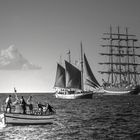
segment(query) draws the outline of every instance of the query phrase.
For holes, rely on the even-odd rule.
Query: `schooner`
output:
[[[107,66],[107,69],[103,71],[100,71],[101,74],[106,74],[107,78],[107,81],[102,80],[104,81],[103,87],[104,85],[104,90],[106,94],[115,94],[119,95],[124,94],[138,94],[139,85],[138,80],[140,74],[138,71],[138,66],[140,65],[137,61],[137,57],[138,59],[140,56],[137,52],[140,47],[136,46],[136,42],[139,41],[136,39],[136,35],[130,34],[128,32],[128,28],[126,28],[124,33],[120,32],[120,27],[117,27],[117,31],[115,32],[113,32],[112,27],[110,27],[110,31],[106,33],[103,34],[103,40],[108,43],[106,43],[101,47],[105,47],[103,48],[107,49],[107,53],[99,53],[102,55],[107,57],[108,59],[107,58],[106,62],[98,63],[105,66]]]
[[[70,57],[69,58],[69,62],[65,60],[65,66],[64,68],[61,64],[57,63],[57,68],[56,73],[55,82],[54,86],[56,90],[56,95],[55,93],[56,98],[67,99],[87,98],[92,98],[93,91],[85,91],[84,86],[84,72],[86,72],[86,84],[91,87],[96,88],[96,87],[100,87],[100,85],[93,74],[89,64],[87,60],[85,53],[83,58],[82,42],[81,45],[81,60],[80,65],[81,63],[81,69],[79,69],[74,65],[70,62]],[[70,51],[69,54],[70,55]]]

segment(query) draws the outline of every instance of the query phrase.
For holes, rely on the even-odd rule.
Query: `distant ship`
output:
[[[140,64],[137,63],[137,58],[140,57],[140,55],[136,54],[138,49],[140,49],[140,47],[136,46],[135,43],[139,40],[137,40],[135,35],[129,34],[128,33],[128,28],[126,28],[125,33],[120,33],[120,27],[117,28],[117,32],[113,32],[112,29],[112,27],[110,27],[110,32],[108,33],[104,33],[103,36],[103,40],[108,43],[104,44],[106,45],[102,45],[107,51],[107,53],[100,53],[101,55],[106,56],[107,56],[106,62],[100,63],[98,64],[100,64],[107,67],[103,69],[104,70],[99,72],[102,74],[106,74],[107,81],[106,81],[103,79],[104,84],[103,85],[105,94],[109,95],[116,94],[114,95],[133,94],[138,94],[139,92],[140,87],[138,81],[139,76],[140,74],[138,71],[138,67]]]
[[[57,97],[55,98],[68,99],[73,99],[92,98],[93,92],[93,91],[88,90],[84,90],[84,67],[85,65],[85,70],[87,78],[86,79],[86,84],[94,88],[96,87],[100,87],[100,85],[93,74],[88,62],[85,53],[83,59],[82,42],[81,44],[81,70],[80,70],[70,62],[66,61],[65,62],[65,67],[58,63],[57,66],[56,76],[55,80],[55,84],[54,86],[56,90],[55,96]]]

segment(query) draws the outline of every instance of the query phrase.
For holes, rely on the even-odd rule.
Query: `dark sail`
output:
[[[100,85],[93,74],[88,62],[85,54],[84,55],[84,59],[86,72],[88,79],[87,78],[86,83],[88,83],[88,85],[92,85],[93,87],[97,86],[95,87],[99,87]]]
[[[81,89],[81,71],[71,64],[69,62],[65,61],[66,71],[66,87],[68,88],[72,88]]]
[[[86,79],[86,83],[85,84],[91,87],[96,88],[100,86],[96,86],[98,85],[88,79]]]
[[[66,87],[65,82],[66,84],[65,75],[65,69],[59,64],[57,64],[57,67],[56,76],[54,88],[55,87],[65,88]]]

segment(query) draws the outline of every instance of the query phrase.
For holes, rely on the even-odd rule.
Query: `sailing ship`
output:
[[[55,93],[56,98],[67,99],[92,98],[93,91],[88,90],[84,90],[84,67],[85,65],[86,76],[87,74],[86,83],[87,85],[94,88],[99,87],[100,85],[93,74],[89,64],[87,60],[85,53],[83,59],[82,42],[81,45],[81,70],[78,69],[75,65],[71,64],[70,60],[70,56],[69,58],[69,62],[67,61],[65,61],[65,67],[58,63],[57,65],[57,69],[56,74],[55,83],[54,87],[56,88],[56,95]]]
[[[130,34],[128,34],[128,28],[125,29],[125,33],[121,33],[120,31],[120,27],[117,27],[117,32],[112,31],[112,27],[110,27],[110,32],[104,33],[103,36],[104,36],[103,39],[105,42],[108,42],[101,46],[107,49],[107,53],[100,53],[101,55],[106,56],[107,56],[107,58],[106,62],[100,63],[98,63],[104,66],[107,66],[107,70],[101,71],[99,72],[102,74],[106,74],[107,78],[107,80],[106,82],[103,78],[103,83],[105,94],[112,95],[132,94],[138,94],[140,88],[139,87],[138,78],[139,78],[138,67],[140,64],[137,63],[137,58],[140,57],[140,55],[136,54],[136,53],[140,47],[136,46],[136,42],[139,41],[136,39],[136,35]]]

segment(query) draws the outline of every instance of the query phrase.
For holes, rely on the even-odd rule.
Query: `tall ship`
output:
[[[102,79],[103,81],[103,85],[105,94],[111,95],[117,94],[115,95],[130,94],[138,94],[139,92],[140,87],[138,82],[140,73],[138,72],[138,68],[140,64],[137,61],[140,56],[137,52],[139,51],[140,47],[137,46],[136,43],[138,40],[136,39],[136,35],[130,34],[128,33],[128,29],[127,27],[124,31],[124,33],[120,32],[120,27],[117,27],[117,28],[114,33],[113,29],[112,31],[112,27],[110,27],[110,31],[106,33],[103,34],[103,42],[105,42],[102,46],[103,48],[107,50],[107,52],[105,53],[100,53],[101,55],[106,57],[104,60],[106,61],[98,64],[100,64],[104,66],[104,70],[102,71],[100,71],[100,73],[105,75],[107,80]]]
[[[85,90],[84,85],[85,84],[91,87],[95,88],[100,86],[100,85],[93,74],[93,73],[88,62],[85,53],[83,56],[82,44],[81,42],[81,56],[80,69],[78,68],[70,62],[70,58],[69,56],[69,61],[66,61],[65,59],[65,66],[64,68],[61,64],[57,63],[57,67],[56,74],[55,82],[54,86],[56,90],[55,96],[57,97],[55,98],[67,99],[71,99],[92,98],[93,91],[87,90]],[[86,75],[86,79],[84,81],[84,75]],[[69,55],[70,56],[70,52]],[[85,73],[87,74],[84,74]]]

